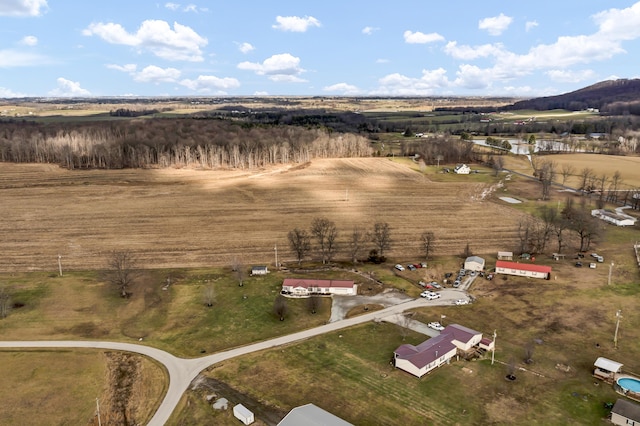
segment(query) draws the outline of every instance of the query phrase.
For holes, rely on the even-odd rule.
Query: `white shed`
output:
[[[476,256],[469,256],[471,257],[467,257],[464,263],[464,270],[478,271],[476,272],[481,271],[484,269],[485,265],[485,261],[483,258]]]
[[[621,211],[616,211],[616,212],[604,209],[595,209],[591,211],[592,216],[617,226],[634,226],[637,221],[635,217],[626,214]]]
[[[265,275],[269,273],[268,267],[267,266],[259,265],[257,266],[252,266],[251,275]]]
[[[255,421],[253,413],[241,404],[234,405],[233,412],[234,416],[238,419],[245,425],[250,425]]]
[[[608,381],[612,381],[615,379],[615,375],[621,372],[623,364],[603,357],[598,357],[594,364],[595,369],[593,375],[598,378],[602,380]]]

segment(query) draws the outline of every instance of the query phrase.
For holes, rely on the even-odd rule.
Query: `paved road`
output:
[[[450,305],[455,298],[460,298],[463,292],[456,290],[443,290],[441,299],[430,301],[423,299],[415,299],[381,310],[334,322],[311,329],[253,344],[232,349],[196,359],[188,359],[177,357],[161,350],[142,345],[126,343],[93,341],[0,341],[0,348],[87,348],[125,351],[142,354],[152,358],[163,364],[169,374],[169,386],[166,394],[160,406],[149,423],[152,426],[165,424],[174,410],[183,394],[201,371],[214,364],[239,356],[291,343],[374,320],[379,321],[386,316],[399,314],[407,310],[420,307],[443,305]]]

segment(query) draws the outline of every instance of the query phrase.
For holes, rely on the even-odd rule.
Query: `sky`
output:
[[[421,0],[334,0],[312,1],[290,0],[207,0],[162,2],[143,0],[0,0],[0,98],[29,97],[175,96],[501,96],[534,97],[561,94],[605,80],[640,77],[640,2],[617,0],[541,0],[532,2],[493,0],[463,0],[444,2]]]

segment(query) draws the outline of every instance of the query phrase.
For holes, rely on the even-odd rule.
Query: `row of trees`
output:
[[[368,139],[354,134],[341,134],[329,132],[326,128],[308,128],[289,126],[275,126],[255,127],[222,120],[170,119],[141,120],[86,123],[67,123],[63,126],[34,123],[0,122],[0,161],[23,163],[55,163],[69,169],[84,168],[103,168],[107,169],[128,168],[178,167],[223,168],[257,168],[272,164],[307,162],[315,158],[352,157],[370,156],[372,152]]]

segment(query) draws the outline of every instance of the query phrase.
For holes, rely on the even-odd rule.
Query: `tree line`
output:
[[[368,139],[354,134],[333,133],[324,128],[310,128],[291,126],[247,126],[225,120],[173,119],[148,119],[140,120],[50,124],[10,121],[0,122],[0,161],[22,163],[53,163],[69,169],[109,169],[132,168],[195,167],[212,169],[229,168],[253,169],[273,164],[304,163],[316,158],[359,157],[371,155],[372,151]]]

